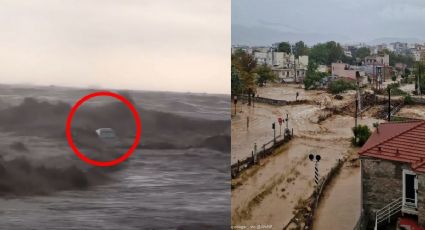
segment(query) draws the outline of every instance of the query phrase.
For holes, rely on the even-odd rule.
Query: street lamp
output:
[[[318,163],[321,159],[321,156],[317,154],[309,154],[309,159],[314,162],[315,162],[315,163],[314,180],[316,184],[316,186],[318,186],[319,180],[319,178]]]
[[[236,109],[237,101],[237,97],[236,94],[233,98],[234,105],[235,111],[235,116],[236,114],[237,107]]]

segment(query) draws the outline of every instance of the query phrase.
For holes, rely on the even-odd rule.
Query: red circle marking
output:
[[[137,111],[133,105],[124,97],[118,94],[106,91],[101,91],[93,93],[87,95],[82,98],[72,107],[67,119],[66,126],[66,134],[68,142],[71,148],[78,157],[85,162],[92,165],[104,167],[117,165],[127,159],[134,151],[137,147],[139,143],[141,134],[141,122]],[[90,99],[99,96],[107,96],[115,98],[119,100],[125,104],[131,111],[133,115],[134,119],[136,123],[136,136],[134,141],[132,145],[127,152],[120,157],[110,161],[97,161],[89,158],[79,151],[75,145],[72,138],[71,131],[71,127],[72,119],[75,113],[80,106],[85,102]]]

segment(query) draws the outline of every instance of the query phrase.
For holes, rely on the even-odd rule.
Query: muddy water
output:
[[[284,87],[279,86],[281,85],[269,85],[265,87],[261,87],[257,88],[257,94],[261,97],[270,98],[280,100],[295,101],[296,99],[296,95],[297,91],[299,93],[298,98],[300,100],[309,99],[312,95],[316,95],[322,93],[319,91],[306,91],[302,89],[299,85],[287,85]]]
[[[425,117],[425,106],[423,105],[415,105],[413,106],[409,105],[405,105],[397,114],[397,116],[402,116],[411,118],[424,119]]]
[[[339,145],[334,142],[300,138],[296,138],[278,155],[274,156],[267,160],[258,172],[245,180],[243,185],[239,187],[232,192],[232,208],[235,210],[232,214],[233,221],[244,225],[271,224],[277,228],[280,228],[286,224],[292,216],[292,211],[299,199],[305,199],[311,194],[313,187],[314,164],[306,158],[308,154],[314,152],[324,157],[319,166],[321,173],[327,172],[336,161],[343,156],[349,144]],[[254,200],[256,196],[263,192],[270,193],[260,202],[250,206],[250,202]],[[244,211],[251,214],[244,215]]]
[[[242,112],[238,111],[237,115],[232,117],[232,153],[231,160],[232,164],[251,155],[255,142],[259,147],[273,139],[272,123],[276,122],[276,135],[280,134],[280,128],[277,121],[278,117],[285,117],[288,113],[289,121],[288,128],[294,130],[295,137],[304,137],[334,140],[344,138],[350,138],[352,134],[351,128],[355,123],[354,118],[347,116],[342,116],[336,115],[326,120],[319,125],[317,122],[319,117],[327,114],[328,112],[321,110],[319,105],[313,105],[309,104],[285,106],[280,107],[263,104],[255,104],[255,107],[243,106]],[[359,124],[363,123],[371,125],[378,120],[365,117],[358,120]],[[285,122],[281,127],[282,133],[286,126]],[[247,117],[249,117],[249,127],[247,127]]]
[[[277,107],[263,104],[255,104],[254,108],[243,107],[232,120],[232,163],[250,155],[254,142],[260,145],[272,139],[273,135],[271,127],[271,122],[277,122],[277,117],[289,114],[289,128],[294,130],[295,139],[285,146],[273,156],[266,159],[259,165],[248,170],[240,177],[232,182],[238,185],[232,192],[232,224],[247,226],[261,224],[268,224],[273,225],[273,229],[281,229],[292,217],[294,208],[300,199],[306,199],[313,192],[313,178],[314,164],[307,159],[308,154],[313,153],[319,154],[323,157],[319,165],[320,174],[325,175],[336,162],[344,156],[354,153],[349,144],[352,133],[351,129],[354,125],[354,117],[335,115],[318,124],[318,117],[326,113],[321,103]],[[331,106],[349,102],[351,94],[344,95],[344,100],[340,101],[333,100],[331,95],[324,93],[321,97],[330,98]],[[358,120],[359,124],[365,124],[370,127],[378,120],[371,118],[364,117]],[[246,116],[250,116],[250,127],[246,127]],[[301,95],[308,95],[308,92]]]
[[[344,167],[341,172],[330,185],[324,194],[324,195],[316,213],[314,224],[314,229],[320,230],[331,229],[353,229],[353,227],[356,223],[359,217],[361,209],[361,202],[360,194],[361,190],[360,181],[360,168],[350,168]]]

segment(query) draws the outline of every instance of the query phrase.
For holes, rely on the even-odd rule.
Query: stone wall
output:
[[[418,222],[420,226],[424,227],[425,225],[425,175],[423,174],[417,174],[418,176]]]
[[[362,189],[362,207],[364,212],[364,216],[370,220],[369,223],[374,223],[375,219],[375,212],[391,202],[402,197],[402,171],[404,168],[408,169],[408,165],[396,162],[381,160],[373,158],[361,157]]]

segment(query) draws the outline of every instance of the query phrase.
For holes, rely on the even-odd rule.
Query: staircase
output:
[[[402,202],[402,198],[399,198],[390,203],[376,212],[375,221],[375,225],[374,230],[377,230],[380,223],[386,220],[388,220],[388,223],[390,223],[391,217],[400,212],[401,212],[403,206]]]

